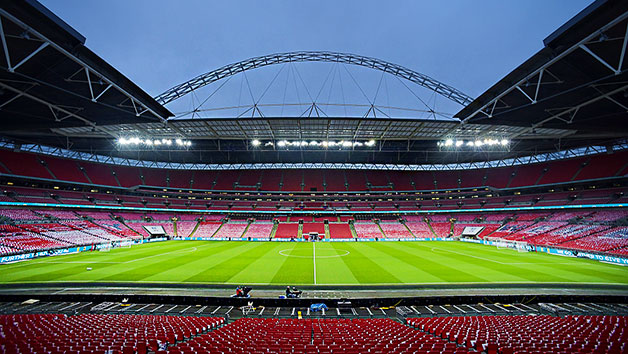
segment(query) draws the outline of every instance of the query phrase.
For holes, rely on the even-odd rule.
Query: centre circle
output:
[[[279,251],[279,254],[286,257],[305,258],[313,258],[312,249],[285,249]],[[346,250],[326,249],[316,249],[316,258],[331,258],[342,257],[350,254],[350,252]],[[337,252],[342,252],[338,254],[334,254]]]

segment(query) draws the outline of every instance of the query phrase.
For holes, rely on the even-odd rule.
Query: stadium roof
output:
[[[35,136],[41,134],[49,134],[52,127],[86,126],[99,131],[100,126],[108,124],[154,122],[164,121],[172,114],[130,80],[85,46],[85,38],[39,3],[33,0],[3,2],[0,12],[0,35],[3,52],[0,56],[0,64],[4,70],[0,70],[0,103],[3,133],[17,136]]]
[[[4,3],[0,11],[2,42],[0,62],[4,69],[0,74],[0,110],[2,138],[16,144],[37,144],[122,158],[179,163],[368,163],[391,164],[449,164],[514,158],[588,146],[609,146],[620,144],[628,136],[626,78],[624,58],[627,39],[628,2],[598,0],[546,39],[543,49],[455,115],[461,120],[418,119],[390,117],[227,117],[193,119],[168,119],[172,113],[132,82],[84,46],[85,38],[34,0],[29,1]],[[149,147],[121,148],[116,143],[117,138],[131,136],[158,138],[185,138],[193,141],[192,148],[173,149]],[[436,144],[450,138],[473,140],[487,137],[509,139],[513,142],[505,149],[443,149]],[[372,146],[346,149],[322,149],[313,145],[279,149],[278,142],[282,140],[326,140],[365,141],[373,139],[377,142]],[[335,58],[331,52],[305,52],[308,58]],[[385,68],[398,66],[373,58],[366,58]],[[250,144],[253,139],[259,139],[263,145],[255,147]],[[186,86],[177,85],[173,88],[178,95]],[[257,67],[255,59],[271,57],[265,56],[246,61]]]
[[[485,124],[500,124],[524,127],[526,133],[540,128],[571,129],[576,130],[592,138],[624,138],[628,133],[628,60],[626,53],[628,38],[628,1],[598,0],[577,15],[545,39],[542,49],[456,114],[464,123]]]

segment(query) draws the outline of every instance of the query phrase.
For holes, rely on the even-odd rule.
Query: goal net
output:
[[[110,243],[106,244],[104,244],[100,245],[99,250],[101,252],[107,252],[111,251],[112,247],[112,244]]]
[[[498,239],[494,239],[491,241],[493,241],[497,248],[503,249],[506,248],[516,250],[519,252],[528,252],[529,248],[527,242],[521,241],[517,241]]]

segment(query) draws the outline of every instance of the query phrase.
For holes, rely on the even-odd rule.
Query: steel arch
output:
[[[398,65],[378,59],[354,54],[324,51],[300,51],[294,52],[279,53],[252,58],[225,66],[198,76],[186,82],[175,86],[155,97],[158,102],[165,105],[199,88],[235,74],[261,67],[278,64],[293,62],[336,62],[361,66],[370,68],[388,73],[404,79],[431,90],[463,106],[467,105],[472,102],[473,98],[454,88],[438,81],[428,76]]]

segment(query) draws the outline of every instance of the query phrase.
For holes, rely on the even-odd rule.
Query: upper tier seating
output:
[[[563,318],[547,316],[471,316],[463,317],[413,318],[406,320],[408,324],[433,335],[446,338],[452,342],[472,350],[491,354],[538,353],[625,353],[628,349],[628,316],[567,316]]]
[[[225,323],[223,318],[180,316],[105,315],[91,314],[83,314],[72,316],[53,314],[25,314],[23,315],[0,315],[0,328],[2,328],[2,339],[0,343],[0,352],[11,353],[106,353],[146,353],[148,349],[153,352],[158,352],[158,341],[172,345],[177,341],[186,340]]]
[[[338,353],[342,354],[375,353],[419,353],[423,351],[438,353],[446,352],[467,353],[467,350],[458,351],[455,344],[423,332],[412,329],[390,319],[325,319],[317,320],[241,318],[226,326],[194,338],[190,341],[178,344],[169,351],[175,353],[223,353],[227,352],[234,353]]]
[[[463,171],[388,171],[336,170],[332,172],[325,170],[311,170],[305,173],[301,170],[258,170],[188,171],[140,168],[70,160],[49,156],[0,150],[0,160],[9,170],[0,170],[3,173],[81,183],[91,183],[99,185],[131,187],[143,184],[161,187],[226,190],[255,190],[257,183],[261,181],[261,189],[265,191],[309,191],[313,189],[320,191],[346,191],[346,182],[349,191],[367,191],[368,182],[372,189],[388,188],[389,183],[398,191],[414,190],[451,189],[487,186],[498,188],[517,187],[611,177],[617,176],[628,158],[628,152],[624,151],[543,163],[508,167]]]

